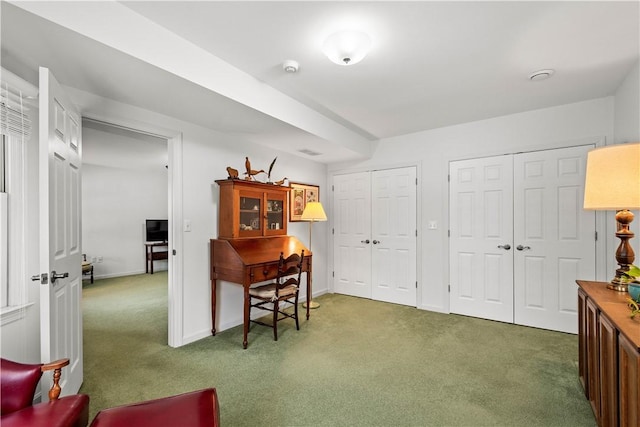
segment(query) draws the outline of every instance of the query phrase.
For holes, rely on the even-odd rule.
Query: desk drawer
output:
[[[250,277],[251,283],[255,283],[269,280],[277,278],[278,264],[276,263],[259,266],[250,268]]]

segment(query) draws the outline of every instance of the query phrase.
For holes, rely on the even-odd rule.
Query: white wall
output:
[[[640,142],[640,61],[638,61],[617,90],[615,94],[615,117],[614,121],[615,139],[615,143],[632,142]]]
[[[191,221],[191,232],[182,232],[183,245],[182,258],[184,262],[181,280],[183,286],[182,303],[183,310],[182,329],[179,333],[183,344],[208,336],[211,330],[209,264],[209,239],[217,237],[218,187],[214,180],[227,178],[226,167],[230,166],[240,170],[244,170],[244,160],[247,155],[256,169],[267,169],[274,156],[278,157],[272,173],[272,178],[279,179],[285,176],[294,181],[321,185],[321,201],[326,204],[328,195],[324,185],[326,178],[326,165],[283,152],[277,152],[228,135],[207,129],[176,119],[72,89],[66,87],[72,99],[81,109],[84,116],[124,125],[131,128],[152,131],[157,134],[172,136],[177,135],[182,141],[182,193],[179,197],[183,208],[183,219]],[[242,323],[243,294],[240,286],[223,282],[219,287],[218,317],[217,330],[223,330]],[[314,256],[313,291],[316,296],[327,292],[327,223],[316,223],[314,227]],[[308,223],[289,223],[288,233],[298,237],[304,244],[308,244]]]
[[[614,125],[615,143],[640,142],[640,61],[638,61],[617,90],[615,96],[615,112]],[[621,241],[613,236],[616,231],[614,213],[612,212],[607,214],[607,236],[611,254],[608,258],[608,269],[613,272],[617,267],[613,253]],[[635,233],[635,237],[629,241],[635,252],[635,265],[640,264],[640,211],[633,211],[635,218],[630,227],[631,231]]]
[[[82,249],[89,259],[102,257],[102,262],[94,261],[94,277],[101,278],[145,273],[144,244],[145,238],[144,227],[145,219],[168,219],[168,172],[165,166],[167,161],[149,165],[147,162],[139,161],[134,153],[144,156],[144,142],[114,133],[83,127],[83,155],[87,158],[96,158],[94,151],[101,154],[101,160],[107,157],[103,152],[106,147],[115,147],[108,156],[108,160],[102,164],[84,163],[82,171]],[[154,271],[167,270],[167,261],[154,261]],[[166,154],[167,141],[160,141],[155,144],[162,144]],[[119,147],[127,147],[126,151]]]
[[[418,307],[425,309],[445,312],[449,311],[448,278],[448,184],[447,179],[449,162],[454,160],[573,145],[586,142],[595,142],[603,139],[613,141],[613,97],[609,97],[579,103],[538,110],[453,126],[382,140],[372,158],[366,162],[330,165],[330,174],[351,169],[381,167],[402,163],[416,162],[420,165],[421,177],[419,194],[422,216],[419,222],[420,249]],[[435,231],[426,228],[429,221],[437,221],[438,227]]]

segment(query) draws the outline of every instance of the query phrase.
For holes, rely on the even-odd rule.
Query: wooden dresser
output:
[[[630,294],[613,291],[606,288],[607,282],[577,281],[578,286],[579,334],[579,376],[598,423],[602,427],[616,426],[631,427],[640,427],[640,315],[631,320],[626,301]]]

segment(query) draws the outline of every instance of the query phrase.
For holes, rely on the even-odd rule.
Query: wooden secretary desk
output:
[[[286,257],[294,253],[306,252],[302,271],[306,272],[307,296],[306,318],[309,319],[309,309],[311,298],[312,270],[312,254],[296,237],[287,235],[288,192],[290,188],[250,181],[234,179],[216,180],[220,188],[218,224],[219,235],[217,239],[210,239],[210,269],[211,293],[212,335],[216,334],[217,281],[221,280],[244,286],[244,311],[243,348],[247,348],[248,341],[250,302],[249,288],[256,283],[276,279],[280,252]]]

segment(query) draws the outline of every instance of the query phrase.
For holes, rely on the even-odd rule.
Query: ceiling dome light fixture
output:
[[[528,78],[532,81],[539,81],[544,80],[549,78],[554,74],[554,70],[552,69],[542,69],[544,70],[539,70],[533,73]]]
[[[355,64],[361,61],[369,51],[372,43],[370,37],[366,34],[360,31],[340,31],[329,36],[325,41],[321,49],[329,59],[336,64],[346,66]]]

